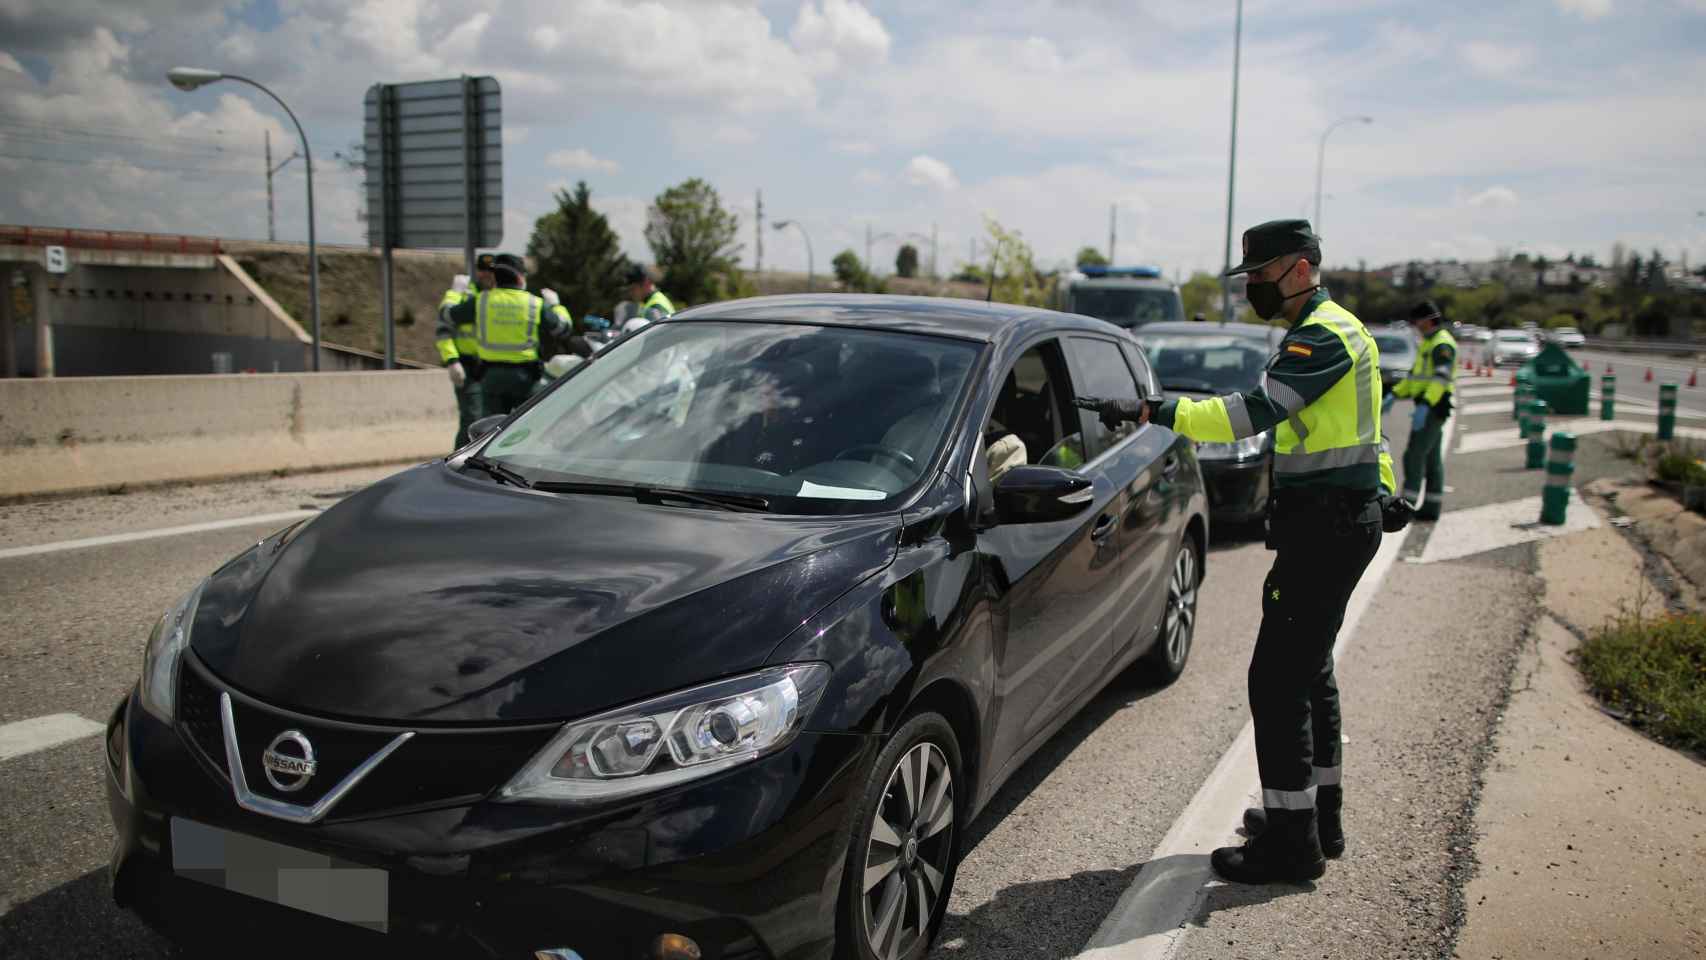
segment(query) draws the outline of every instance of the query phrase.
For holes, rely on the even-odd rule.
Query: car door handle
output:
[[[1180,467],[1180,458],[1175,454],[1171,454],[1165,459],[1161,473],[1164,478],[1170,480],[1176,476]]]
[[[1091,539],[1099,543],[1104,541],[1113,534],[1117,526],[1117,517],[1108,514],[1104,514],[1099,517],[1091,532]]]

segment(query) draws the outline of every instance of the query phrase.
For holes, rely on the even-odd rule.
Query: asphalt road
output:
[[[1341,663],[1347,728],[1347,797],[1353,850],[1308,897],[1306,888],[1215,891],[1195,922],[1205,928],[1185,944],[1189,955],[1434,956],[1448,949],[1465,861],[1461,852],[1480,756],[1532,598],[1529,547],[1514,547],[1459,563],[1393,568]],[[1259,586],[1272,554],[1231,530],[1209,552],[1194,652],[1184,677],[1164,688],[1135,673],[1119,677],[1015,776],[968,831],[967,850],[936,957],[1067,958],[1083,948],[1247,720],[1246,669],[1260,614]],[[0,647],[0,723],[71,712],[100,723],[135,680],[146,630],[170,601],[270,527],[259,525],[0,559],[0,604],[12,614]],[[110,902],[104,885],[108,842],[100,739],[93,736],[0,762],[0,958],[165,957],[171,950]],[[0,507],[0,549],[323,505],[379,471]],[[1476,499],[1539,489],[1534,474],[1508,478],[1508,451],[1490,451],[1459,483]],[[1406,404],[1386,418],[1399,454]]]

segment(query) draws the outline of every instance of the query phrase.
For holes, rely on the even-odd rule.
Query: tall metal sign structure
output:
[[[476,248],[501,244],[503,212],[501,88],[494,77],[467,77],[403,84],[375,84],[365,96],[364,178],[368,212],[368,243],[382,250],[382,309],[386,335],[386,369],[395,365],[395,342],[392,315],[392,252],[393,248],[463,249],[466,272],[472,275]]]

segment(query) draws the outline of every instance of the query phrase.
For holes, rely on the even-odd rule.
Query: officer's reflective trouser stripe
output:
[[[1263,804],[1264,808],[1291,810],[1314,810],[1317,788],[1314,784],[1303,790],[1294,791],[1267,789],[1263,789]]]
[[[483,297],[479,300],[478,317],[478,341],[483,349],[496,352],[506,352],[523,351],[533,347],[533,332],[537,329],[539,305],[543,302],[535,298],[529,302],[527,310],[527,320],[524,332],[524,340],[520,342],[494,342],[491,338],[488,325],[488,299]]]
[[[1230,426],[1235,439],[1242,439],[1252,436],[1256,433],[1242,395],[1232,394],[1222,398]]]
[[[1317,787],[1326,786],[1337,786],[1341,785],[1342,766],[1327,767],[1315,766],[1313,770],[1313,782]]]

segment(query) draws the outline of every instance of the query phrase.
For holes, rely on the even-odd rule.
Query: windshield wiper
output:
[[[482,470],[499,480],[523,488],[530,488],[534,485],[522,474],[497,462],[475,454],[464,461],[464,465]]]
[[[770,512],[770,501],[763,496],[723,492],[693,491],[657,486],[599,482],[542,480],[532,484],[532,489],[556,493],[577,493],[597,495],[631,496],[639,502],[651,505],[661,505],[666,499],[737,512]]]

